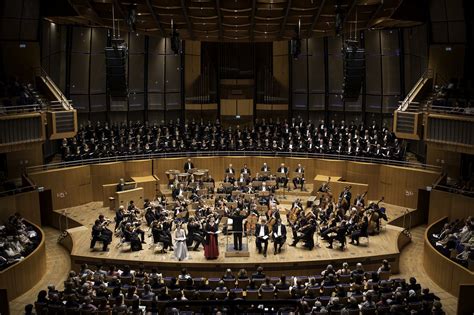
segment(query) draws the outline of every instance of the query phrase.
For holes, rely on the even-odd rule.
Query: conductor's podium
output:
[[[117,191],[118,183],[106,184],[102,185],[103,199],[102,197],[103,207],[110,207],[113,211],[123,204],[125,208],[132,199],[136,206],[143,209],[144,200],[146,199],[153,200],[159,192],[159,179],[154,175],[149,176],[131,177],[131,181],[125,183],[125,189],[122,191]]]

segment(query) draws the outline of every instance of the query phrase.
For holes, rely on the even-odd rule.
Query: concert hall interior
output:
[[[474,0],[7,0],[0,3],[0,314],[213,314],[361,314],[474,314],[474,67]]]

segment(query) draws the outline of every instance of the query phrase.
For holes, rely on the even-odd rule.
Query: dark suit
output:
[[[282,224],[279,226],[281,226],[280,230],[280,234],[278,237],[278,224],[274,224],[272,228],[272,235],[274,242],[274,253],[276,254],[277,250],[279,252],[281,252],[281,248],[285,242],[286,240],[286,226]]]
[[[266,256],[268,245],[268,238],[264,238],[260,236],[261,228],[263,228],[264,234],[264,235],[269,236],[269,230],[267,225],[256,224],[256,245],[259,252],[260,253],[262,253],[262,244],[264,245],[263,248],[263,252],[264,256]]]
[[[179,195],[181,191],[181,195],[182,194],[184,193],[184,189],[177,188],[173,190],[172,194],[173,198],[177,198]]]
[[[242,250],[242,241],[243,225],[243,221],[245,218],[245,216],[238,214],[227,217],[233,220],[232,225],[233,234],[234,240],[234,250]]]
[[[296,189],[298,184],[302,185],[301,186],[301,190],[303,190],[305,180],[304,177],[304,168],[296,168],[295,172],[300,173],[301,173],[301,177],[296,177],[293,179],[294,189]]]
[[[191,162],[186,162],[184,165],[184,172],[188,172],[189,169],[193,169],[194,168],[194,164]]]
[[[249,168],[242,168],[241,171],[241,173],[247,173],[247,174],[251,175],[251,172]]]
[[[229,173],[235,175],[235,169],[233,168],[226,168],[225,171],[225,173]]]

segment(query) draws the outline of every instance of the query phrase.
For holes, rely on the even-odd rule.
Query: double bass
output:
[[[375,234],[373,233],[378,232],[378,228],[380,216],[378,211],[377,211],[379,203],[383,201],[384,199],[383,195],[382,198],[378,201],[373,209],[370,210],[368,210],[372,212],[368,215],[369,220],[368,224],[368,228],[367,230],[370,235]]]

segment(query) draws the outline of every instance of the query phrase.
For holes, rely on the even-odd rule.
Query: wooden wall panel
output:
[[[267,164],[270,168],[271,172],[276,172],[276,170],[280,167],[280,163],[284,162],[284,158],[278,157],[251,157],[250,159],[254,162],[251,170],[255,169],[255,174],[258,170],[259,173],[264,162],[268,163]]]
[[[137,177],[148,176],[152,175],[152,160],[138,160],[136,161],[128,161],[124,162],[125,164],[125,178]]]
[[[16,202],[16,198],[13,194],[12,196],[7,196],[0,198],[0,224],[3,222],[7,221],[9,216],[13,214],[17,211]]]
[[[188,158],[167,158],[165,159],[159,158],[153,160],[153,174],[158,176],[163,183],[167,182],[167,177],[165,173],[168,170],[172,169],[176,169],[181,172],[185,171],[183,169],[184,164],[187,159]]]
[[[41,225],[41,219],[39,199],[39,194],[37,190],[28,192],[15,195],[16,203],[16,211],[18,212],[25,218],[29,221],[39,226]]]
[[[222,161],[223,161],[223,157],[198,157],[192,159],[194,166],[199,169],[207,169],[209,170],[209,174],[217,181],[221,180],[223,179],[224,169],[225,167]],[[184,161],[183,164],[184,166]]]
[[[443,217],[447,217],[451,220],[460,219],[466,218],[467,216],[472,215],[472,211],[474,206],[474,198],[469,197],[457,194],[436,190],[432,190],[430,194],[430,206],[428,218],[428,225],[438,220]]]
[[[101,201],[103,197],[102,185],[107,184],[118,183],[122,177],[128,182],[130,178],[125,176],[125,162],[110,162],[112,163],[94,164],[90,166],[92,189],[92,196],[94,201]]]
[[[308,182],[308,180],[312,180],[317,174],[314,165],[315,158],[296,158],[288,157],[290,158],[285,158],[284,161],[290,172],[290,177],[293,171],[295,171],[297,167],[297,164],[300,163],[305,170],[305,174],[306,182]]]
[[[316,171],[316,175],[337,176],[344,178],[346,174],[346,161],[334,160],[320,159],[316,159],[316,163],[315,165]]]
[[[87,203],[92,201],[92,189],[90,171],[90,165],[85,166],[69,167],[70,168],[50,170],[29,174],[30,177],[38,187],[43,187],[51,189],[52,193],[52,197],[53,209],[61,209]],[[100,187],[98,191],[100,201],[102,197],[102,188]]]
[[[369,190],[366,199],[371,200],[376,200],[380,199],[379,190],[380,165],[376,164],[356,162],[352,162],[348,161],[347,163],[346,174],[345,179],[350,182],[365,183],[369,185]]]

